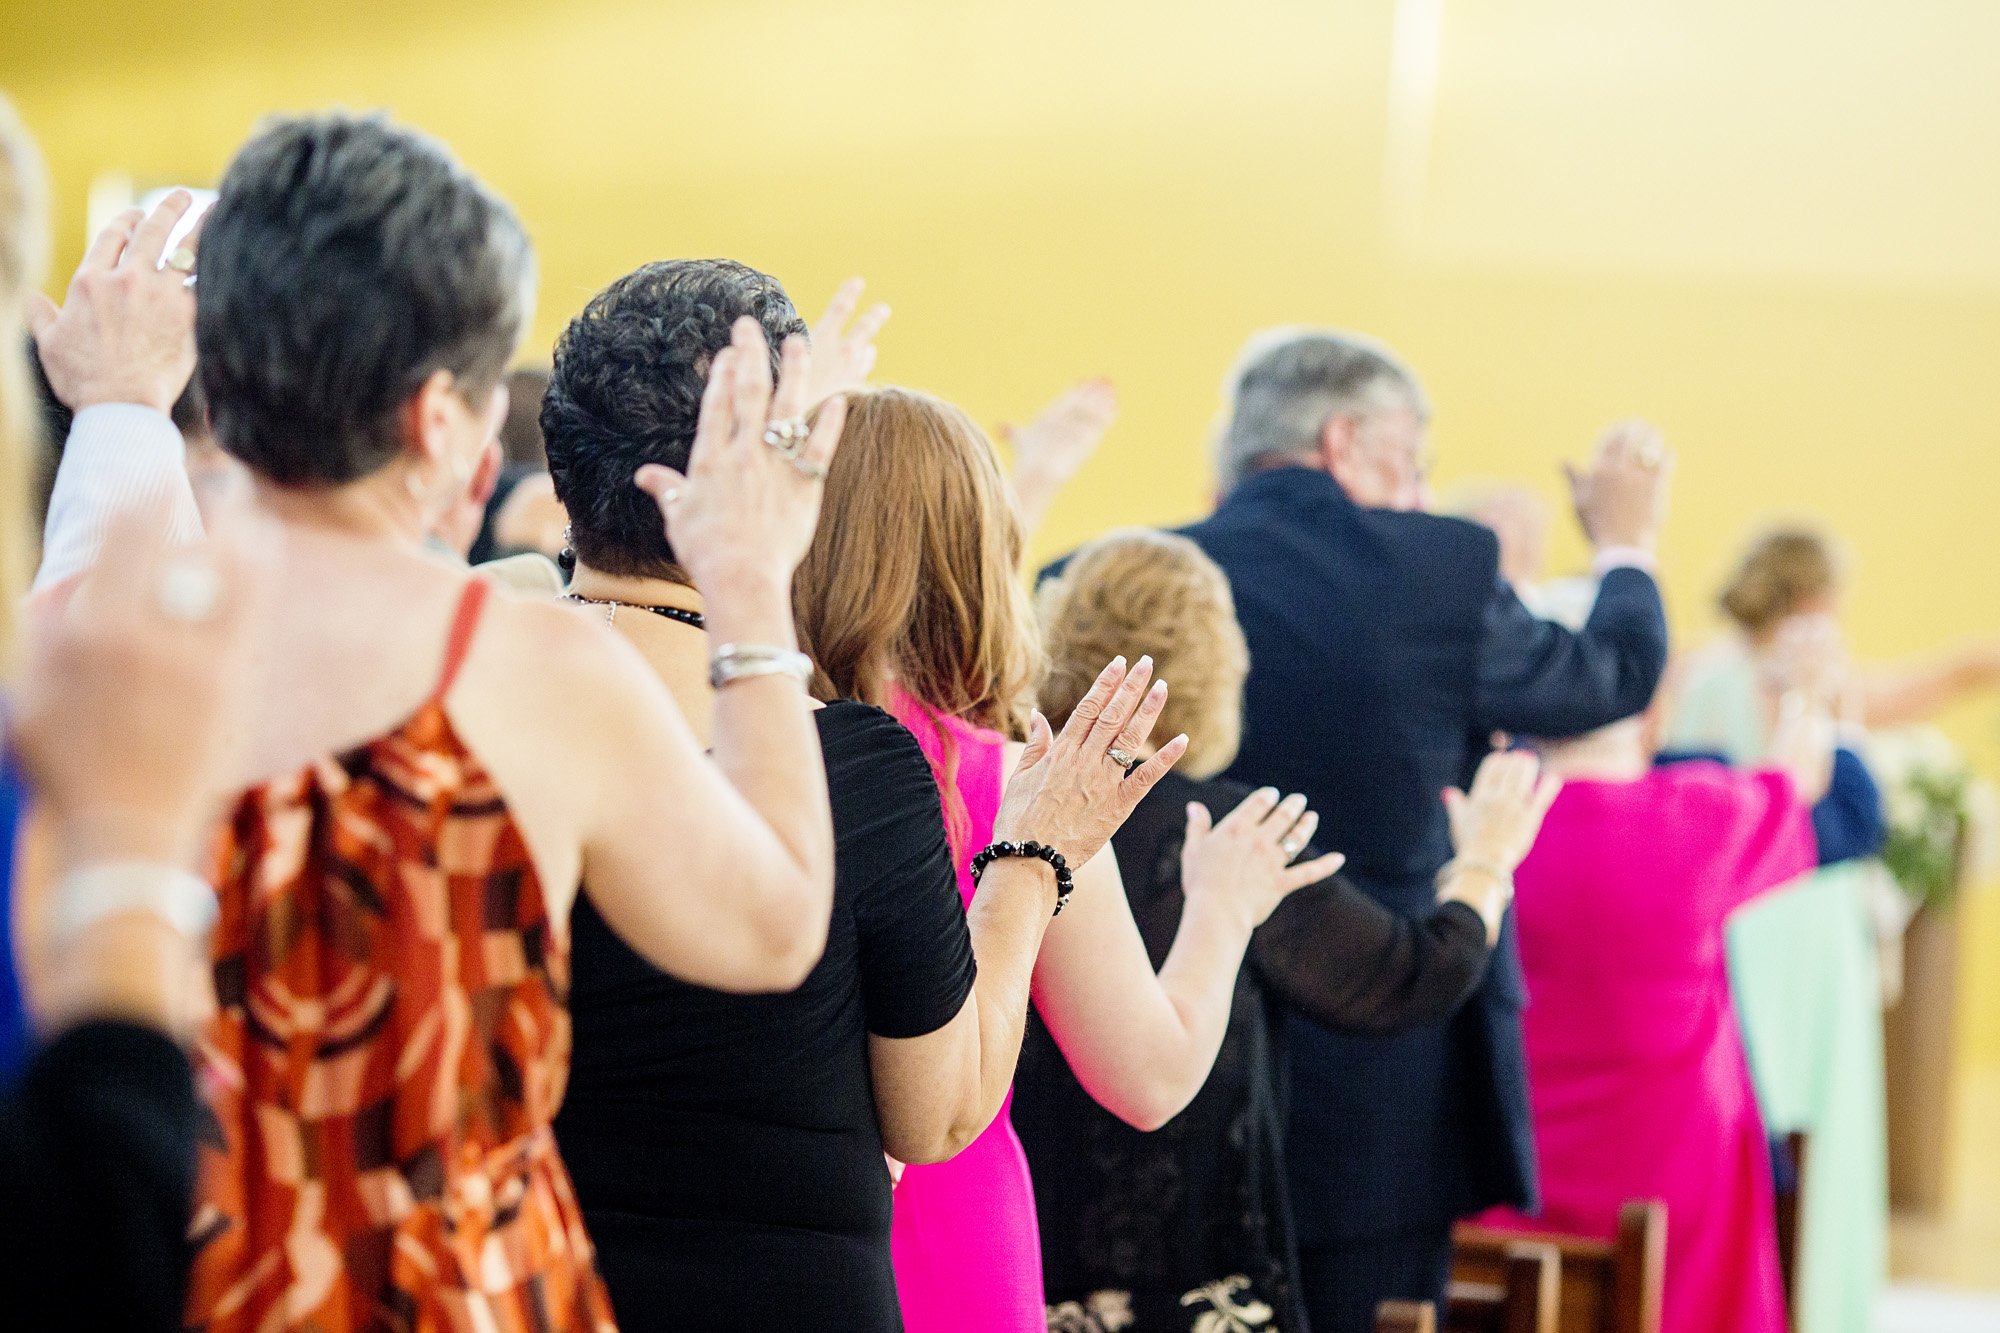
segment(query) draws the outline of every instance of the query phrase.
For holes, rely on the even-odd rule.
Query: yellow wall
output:
[[[1683,458],[1666,565],[1681,629],[1704,631],[1706,592],[1747,528],[1774,511],[1823,517],[1860,555],[1849,622],[1864,654],[1898,655],[2000,625],[2000,426],[1991,386],[2000,351],[2000,87],[1989,77],[2000,12],[1978,0],[1883,6],[1774,0],[1518,0],[1290,0],[956,3],[582,0],[562,7],[505,0],[283,6],[226,0],[154,7],[155,20],[23,0],[0,0],[0,79],[48,150],[57,186],[58,272],[81,252],[85,187],[101,171],[128,170],[144,184],[211,181],[261,111],[324,105],[381,106],[444,137],[518,206],[539,241],[544,272],[535,348],[599,285],[652,256],[726,253],[778,273],[808,308],[854,271],[895,306],[880,372],[955,397],[988,422],[1017,416],[1072,378],[1109,373],[1123,397],[1122,421],[1040,540],[1051,551],[1112,523],[1184,519],[1208,494],[1203,445],[1219,379],[1244,333],[1271,321],[1330,321],[1371,330],[1399,346],[1429,381],[1445,473],[1532,477],[1555,499],[1554,466],[1611,417],[1639,411],[1663,424]],[[1968,1048],[1983,1067],[2000,1067],[2000,900],[1977,905]],[[1990,701],[1950,719],[1990,772],[2000,768],[2000,730]]]

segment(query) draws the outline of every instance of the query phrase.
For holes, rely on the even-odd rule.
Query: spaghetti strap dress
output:
[[[891,1246],[898,1292],[907,1333],[1042,1333],[1046,1329],[1039,1233],[1027,1158],[1011,1121],[1011,1091],[993,1123],[959,1155],[943,1163],[907,1166],[894,1193]],[[891,710],[918,738],[946,790],[945,800],[961,897],[969,904],[974,892],[968,865],[969,852],[990,842],[1004,784],[1004,736],[931,711],[903,694],[891,699]]]
[[[216,875],[221,910],[211,952],[219,1007],[199,1041],[200,1086],[213,1120],[200,1154],[186,1325],[215,1333],[355,1330],[608,1333],[616,1326],[551,1128],[570,1063],[569,960],[519,829],[489,775],[453,729],[444,701],[473,636],[489,585],[473,579],[458,602],[438,687],[412,717],[387,735],[241,795],[221,840]]]

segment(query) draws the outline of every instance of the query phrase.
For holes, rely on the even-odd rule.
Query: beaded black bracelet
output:
[[[1054,870],[1058,895],[1053,915],[1058,917],[1064,908],[1074,887],[1072,874],[1064,856],[1054,848],[1029,839],[1022,842],[998,841],[988,846],[972,859],[970,867],[973,883],[977,885],[984,871],[994,860],[1009,857],[1025,857],[1041,859],[1048,863]]]

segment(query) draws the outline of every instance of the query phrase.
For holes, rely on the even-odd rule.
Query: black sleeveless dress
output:
[[[916,740],[888,714],[859,703],[836,702],[816,714],[827,766],[836,846],[836,888],[826,953],[798,990],[780,995],[733,995],[686,984],[659,972],[621,942],[583,895],[572,914],[574,1056],[569,1091],[555,1125],[620,1326],[627,1333],[688,1329],[889,1333],[902,1328],[889,1247],[891,1193],[870,1079],[867,1037],[909,1038],[935,1031],[958,1014],[974,982],[974,963],[934,780]]]

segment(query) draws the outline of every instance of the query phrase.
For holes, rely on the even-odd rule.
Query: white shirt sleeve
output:
[[[73,420],[54,483],[43,540],[43,555],[32,589],[37,592],[84,574],[95,563],[112,517],[124,511],[165,500],[169,507],[169,538],[175,542],[195,542],[201,534],[201,519],[186,471],[184,441],[168,416],[154,409],[131,404],[104,404],[85,408]]]

